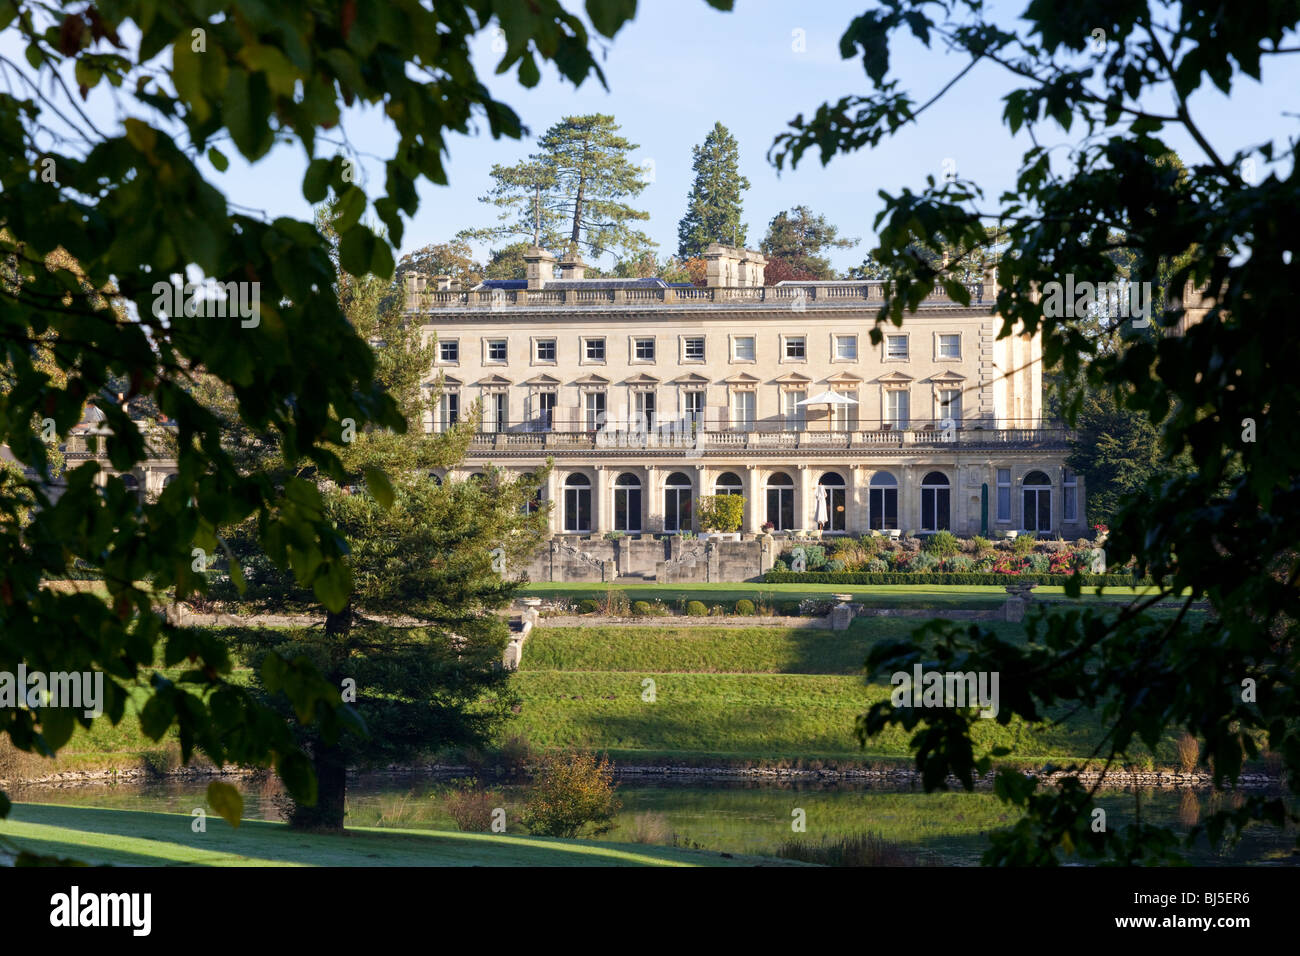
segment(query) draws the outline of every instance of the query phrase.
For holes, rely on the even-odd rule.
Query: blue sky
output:
[[[636,202],[652,215],[644,227],[665,254],[672,253],[691,178],[691,149],[720,120],[739,140],[742,171],[753,185],[744,198],[750,245],[756,247],[773,215],[800,202],[825,215],[846,235],[863,239],[856,248],[832,252],[832,263],[842,270],[859,262],[874,243],[872,223],[882,204],[876,191],[923,187],[926,174],[942,176],[945,160],[952,160],[959,175],[977,182],[992,200],[1011,185],[1028,137],[1013,137],[1001,122],[1002,98],[1013,86],[1010,76],[994,65],[980,65],[906,131],[874,149],[836,158],[827,168],[811,153],[797,170],[778,174],[765,158],[774,138],[797,113],[811,114],[821,102],[869,89],[859,60],[841,60],[837,41],[852,18],[869,5],[865,0],[737,0],[734,13],[716,12],[702,0],[641,0],[637,18],[606,44],[604,64],[609,90],[590,80],[577,90],[547,68],[538,87],[526,91],[511,74],[495,77],[490,35],[481,33],[476,50],[480,73],[496,96],[515,108],[535,137],[566,114],[613,113],[637,148],[634,161],[652,160],[655,179]],[[491,164],[516,162],[534,149],[531,141],[493,140],[485,133],[450,140],[449,187],[421,184],[419,212],[408,225],[401,252],[450,238],[463,227],[491,223],[496,211],[476,200],[489,186]],[[1282,111],[1295,110],[1300,81],[1300,55],[1267,58],[1262,84],[1245,78],[1230,100],[1214,91],[1196,93],[1191,108],[1221,155],[1271,137],[1283,142],[1297,127]],[[301,150],[282,147],[251,168],[233,158],[227,173],[209,172],[232,200],[270,215],[310,216],[300,185],[306,162]],[[966,63],[963,58],[910,41],[895,50],[895,74],[919,102],[931,97]],[[351,142],[363,150],[364,184],[373,199],[383,189],[382,163],[394,140],[379,110],[351,110],[344,124]],[[1171,128],[1166,138],[1190,164],[1203,158],[1190,138]],[[1040,128],[1040,142],[1065,144],[1076,139],[1053,128]],[[96,90],[89,106],[112,125],[110,103]],[[1170,112],[1169,92],[1156,90],[1149,101],[1161,112]],[[1022,3],[993,5],[1007,20],[1024,8]],[[3,46],[21,62],[21,51]]]

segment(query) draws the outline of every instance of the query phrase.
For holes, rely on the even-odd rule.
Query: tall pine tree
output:
[[[743,207],[741,193],[750,187],[748,179],[740,174],[737,142],[728,129],[718,121],[702,143],[692,149],[695,178],[688,198],[687,210],[678,227],[679,244],[677,254],[683,260],[703,255],[708,243],[719,242],[739,247],[745,246],[747,229],[742,221]]]
[[[593,114],[567,117],[552,126],[539,140],[539,151],[513,167],[492,166],[493,189],[480,199],[501,209],[499,225],[463,231],[459,237],[491,241],[522,236],[554,252],[573,254],[585,250],[597,257],[611,251],[619,259],[636,258],[655,247],[647,235],[631,226],[636,221],[649,219],[649,213],[629,206],[625,200],[639,195],[648,184],[640,168],[627,155],[640,147],[617,134],[620,128],[611,115]]]
[[[834,272],[829,261],[822,253],[829,248],[850,248],[860,240],[839,237],[838,228],[828,223],[824,215],[816,214],[806,206],[800,205],[779,213],[772,219],[760,249],[769,260],[767,280],[772,281],[773,275],[787,269],[795,276],[808,276],[821,280],[834,278]]]

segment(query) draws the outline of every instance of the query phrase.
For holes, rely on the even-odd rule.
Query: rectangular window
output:
[[[604,362],[606,357],[605,344],[605,338],[589,338],[585,340],[584,349],[585,358],[587,361],[600,362]]]
[[[938,336],[938,358],[961,358],[960,338],[960,334],[942,334]]]
[[[938,393],[939,402],[938,406],[939,418],[941,423],[950,419],[959,427],[962,418],[961,405],[961,391],[957,389],[941,389]]]
[[[800,430],[806,428],[806,406],[798,405],[808,397],[806,391],[796,391],[790,390],[784,392],[784,422],[787,430]]]
[[[732,406],[732,426],[742,431],[752,431],[754,426],[756,401],[756,394],[752,391],[740,391],[733,393]]]
[[[655,358],[655,340],[652,338],[638,338],[634,340],[634,358],[639,361],[653,361]]]
[[[886,392],[886,424],[894,429],[907,429],[910,416],[910,400],[908,391],[901,389],[894,389]]]
[[[832,405],[832,419],[834,429],[838,431],[852,431],[858,428],[858,409],[856,392],[835,390],[836,392],[854,400],[854,404]]]
[[[604,427],[606,411],[606,396],[604,392],[586,392],[584,398],[584,406],[586,425],[586,431],[597,431]]]
[[[459,423],[460,401],[459,391],[447,391],[442,396],[440,408],[441,428],[445,431]]]
[[[485,412],[483,424],[483,430],[489,432],[503,432],[507,430],[509,424],[508,413],[508,396],[505,391],[489,393],[485,405]]]
[[[702,337],[690,337],[683,340],[683,357],[684,361],[701,362],[705,360],[705,339]]]
[[[503,363],[507,361],[507,340],[503,339],[488,340],[487,347],[487,361],[492,362],[501,362]]]
[[[752,336],[736,336],[733,341],[734,345],[734,353],[733,358],[737,361],[755,361],[756,352],[755,343],[755,338]]]
[[[836,360],[847,361],[857,361],[857,335],[835,335],[834,340],[834,356]]]
[[[684,393],[684,411],[689,421],[698,426],[702,426],[704,422],[705,402],[705,392],[701,390],[689,390]]]
[[[533,425],[535,431],[550,431],[554,426],[554,412],[557,402],[557,396],[555,392],[548,391],[536,393],[535,413]]]
[[[1010,469],[997,469],[997,521],[1011,521],[1011,486]]]
[[[555,362],[557,353],[556,348],[556,340],[552,339],[540,339],[536,341],[536,360],[540,362]]]
[[[1077,521],[1077,475],[1072,469],[1066,468],[1064,472],[1063,485],[1063,520],[1067,522]]]
[[[647,431],[655,428],[655,414],[656,410],[655,393],[651,391],[637,391],[636,396],[636,411],[638,423],[638,430]]]
[[[906,359],[909,357],[908,342],[908,336],[904,334],[902,335],[885,335],[886,349],[886,358],[895,359]]]
[[[446,363],[458,363],[459,359],[459,344],[457,340],[439,342],[439,353],[440,361]]]
[[[806,340],[804,336],[787,336],[784,341],[784,355],[787,360],[794,360],[801,361],[806,359]]]

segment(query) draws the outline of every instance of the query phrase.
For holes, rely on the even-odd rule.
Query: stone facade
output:
[[[658,280],[581,279],[580,264],[566,262],[565,278],[555,279],[555,259],[537,248],[528,253],[528,280],[488,283],[467,291],[430,289],[422,277],[408,276],[407,310],[439,348],[429,381],[440,380],[444,398],[423,425],[435,431],[480,413],[479,431],[462,466],[436,478],[458,480],[493,467],[526,474],[554,464],[540,498],[550,503],[554,535],[596,539],[573,547],[595,555],[606,532],[632,536],[705,531],[695,518],[699,496],[733,492],[745,496],[743,532],[756,535],[769,523],[777,530],[859,535],[871,529],[921,532],[948,529],[960,534],[1021,530],[1076,538],[1086,534],[1084,482],[1065,466],[1069,435],[1059,424],[1043,421],[1041,349],[1037,336],[999,337],[992,276],[971,287],[971,305],[960,305],[938,289],[899,328],[885,324],[881,343],[870,341],[883,292],[877,282],[751,284],[761,273],[756,252],[714,245],[707,288],[671,286]],[[568,572],[600,576],[598,569],[566,553],[557,553]],[[621,563],[648,577],[658,570],[630,555]]]

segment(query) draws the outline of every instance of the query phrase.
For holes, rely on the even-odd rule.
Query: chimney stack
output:
[[[525,253],[523,257],[526,265],[527,289],[532,290],[539,290],[544,288],[554,277],[555,258],[550,254],[538,246],[531,246]]]
[[[560,262],[560,276],[562,280],[582,280],[585,275],[585,264],[577,254],[568,256]]]

